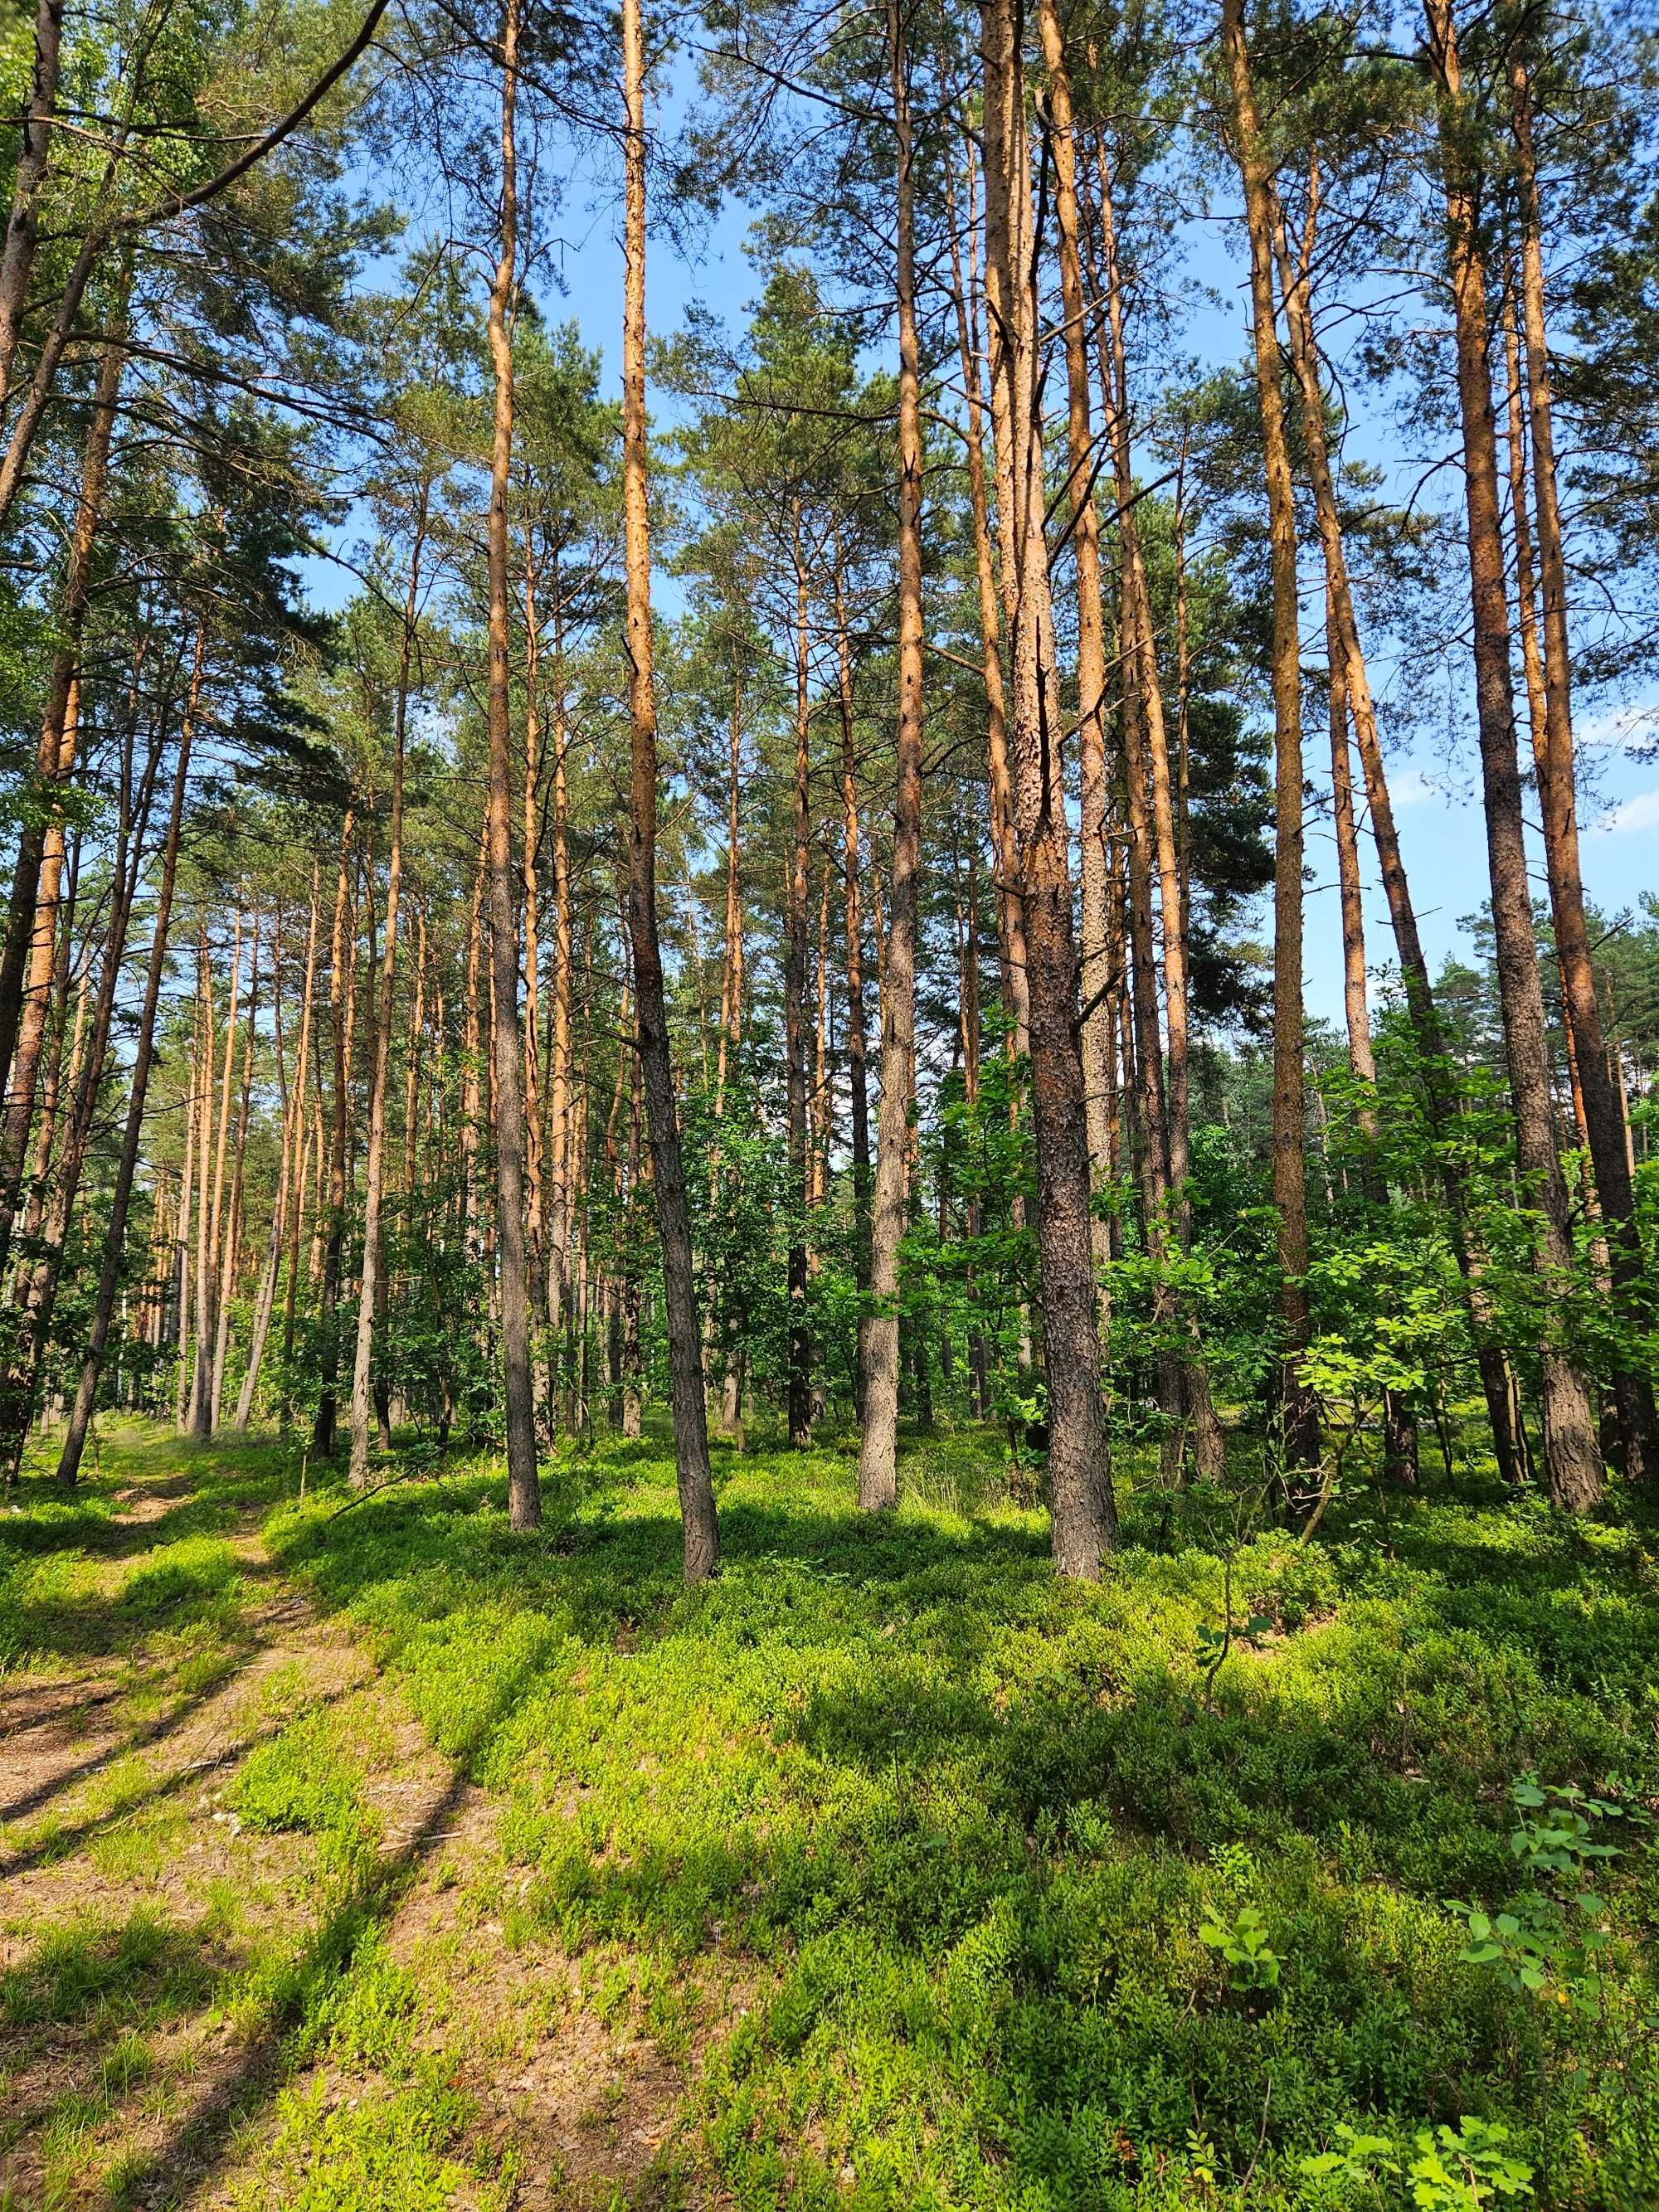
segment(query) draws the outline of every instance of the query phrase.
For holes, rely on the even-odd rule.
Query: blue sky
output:
[[[1458,921],[1480,906],[1488,885],[1477,760],[1470,737],[1389,739],[1389,713],[1429,681],[1443,690],[1444,677],[1391,661],[1382,641],[1372,640],[1374,674],[1404,853],[1431,967],[1449,952],[1469,950]],[[1659,744],[1659,674],[1632,705],[1580,709],[1582,852],[1588,896],[1607,916],[1634,908],[1642,892],[1659,888],[1659,758],[1644,764],[1629,757],[1629,742]],[[553,222],[562,297],[544,287],[547,313],[579,322],[585,343],[603,353],[606,384],[616,388],[622,309],[620,208],[607,179],[571,179]],[[655,237],[647,275],[647,316],[654,331],[670,333],[697,302],[736,322],[755,290],[754,272],[742,250],[747,212],[732,207],[714,224],[691,258]],[[1217,363],[1241,357],[1247,338],[1237,222],[1222,204],[1192,222],[1195,264],[1217,300],[1196,315],[1184,342]],[[1341,1020],[1341,956],[1334,848],[1326,821],[1310,812],[1307,861],[1316,881],[1307,902],[1305,971],[1310,1012],[1335,1024]],[[1352,434],[1359,451],[1403,482],[1414,469],[1385,420],[1357,424]],[[1368,951],[1374,967],[1386,963],[1393,948],[1374,864],[1368,868]],[[1308,732],[1308,772],[1321,790],[1328,787],[1328,764],[1322,729]],[[1322,651],[1317,596],[1304,602],[1304,651],[1315,660]],[[1537,896],[1547,896],[1540,855],[1534,854]],[[665,605],[673,604],[665,578],[657,587]]]

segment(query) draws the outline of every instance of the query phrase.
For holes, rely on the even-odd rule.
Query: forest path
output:
[[[688,2201],[678,2148],[684,2076],[634,2020],[585,2002],[579,1964],[503,1937],[513,1879],[498,1854],[499,1800],[439,1753],[364,1639],[276,1570],[259,1536],[271,1484],[227,1479],[227,1461],[150,1439],[73,1506],[26,1528],[13,1516],[8,1644],[30,1655],[0,1685],[0,2208],[284,2206],[317,2207],[648,2207]]]

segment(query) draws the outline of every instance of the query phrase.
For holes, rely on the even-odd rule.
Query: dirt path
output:
[[[314,2206],[645,2207],[706,2202],[684,2169],[684,2075],[631,2019],[603,2018],[583,1996],[580,1964],[507,1942],[500,1915],[520,1877],[500,1860],[497,1801],[438,1754],[366,1646],[274,1575],[250,1510],[200,1551],[227,1594],[216,1618],[144,1632],[108,1651],[0,1683],[0,2208],[283,2206],[301,2194]],[[169,1532],[192,1500],[188,1476],[131,1483],[76,1566],[87,1614],[118,1604],[136,1577],[178,1571]],[[281,1759],[294,1742],[319,1745],[323,1778],[349,1777],[356,1854],[342,1873],[342,1829],[241,1819],[248,1760]]]

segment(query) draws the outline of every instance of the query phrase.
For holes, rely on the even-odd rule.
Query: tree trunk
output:
[[[843,927],[847,997],[847,1048],[851,1121],[854,1277],[861,1307],[870,1291],[872,1193],[866,1026],[864,982],[860,803],[854,735],[854,693],[840,536],[836,537],[835,575],[838,694],[842,741],[842,790],[843,817]],[[864,1362],[855,1360],[856,1414],[860,1430],[865,1423]]]
[[[354,1492],[368,1487],[374,1323],[382,1290],[382,1210],[387,1100],[395,994],[396,957],[402,878],[407,709],[419,598],[420,566],[426,527],[426,487],[417,512],[404,605],[394,709],[392,801],[388,842],[386,919],[378,992],[365,1175],[362,1262],[356,1334],[350,1414],[349,1480]]]
[[[188,1428],[190,1379],[193,1375],[193,1354],[187,1365],[186,1351],[191,1332],[191,1212],[195,1180],[195,1154],[200,1073],[200,1015],[198,1000],[185,1073],[185,1088],[181,1104],[184,1118],[185,1135],[176,1239],[177,1304],[173,1426],[183,1435]]]
[[[245,1435],[249,1427],[272,1315],[285,1241],[289,1248],[290,1289],[297,1263],[300,1212],[303,1201],[300,1168],[305,1131],[305,1079],[309,1059],[312,1009],[319,908],[319,872],[313,861],[301,1018],[295,1071],[283,1118],[277,1188],[273,1207],[266,1257],[253,1313],[246,1366],[233,1419],[234,1432]]]
[[[626,644],[630,669],[631,768],[628,856],[629,922],[634,966],[640,1057],[662,1261],[678,1492],[684,1533],[684,1573],[688,1584],[708,1579],[719,1562],[719,1534],[710,1468],[692,1249],[668,1028],[657,909],[656,850],[658,758],[653,652],[645,373],[646,161],[643,44],[640,0],[623,0],[622,33],[625,106],[625,284],[623,362],[623,482],[626,571]]]
[[[216,1369],[221,1318],[224,1304],[223,1246],[228,1212],[226,1177],[229,1155],[239,1019],[240,1014],[243,920],[239,893],[234,922],[231,981],[223,1056],[220,1072],[220,1099],[216,1122],[215,1160],[207,1243],[207,1294],[204,1306],[204,1333],[198,1333],[198,1357],[203,1363],[196,1409],[198,1439],[210,1437],[216,1417]]]
[[[1078,626],[1078,738],[1079,817],[1081,1039],[1089,1148],[1095,1182],[1103,1186],[1109,1172],[1106,1117],[1113,981],[1107,964],[1108,854],[1107,850],[1106,659],[1098,520],[1094,489],[1098,462],[1092,428],[1085,300],[1080,258],[1076,136],[1064,35],[1055,0],[1039,0],[1040,30],[1048,86],[1048,143],[1053,161],[1067,384],[1067,459]],[[1109,1256],[1106,1218],[1091,1215],[1096,1267],[1103,1267]]]
[[[122,336],[125,317],[125,286],[114,327],[104,343],[83,455],[81,483],[66,562],[61,616],[63,641],[53,658],[33,769],[34,789],[23,810],[5,944],[0,950],[0,1079],[5,1081],[4,1111],[0,1119],[0,1276],[3,1274],[27,1153],[40,1059],[50,1008],[50,982],[64,846],[61,796],[72,773],[76,750],[82,644],[91,594],[93,562],[104,501],[113,427],[125,354]]]
[[[744,940],[740,872],[740,792],[744,694],[742,669],[734,653],[732,709],[728,733],[727,835],[720,1015],[716,1057],[714,1117],[717,1126],[709,1164],[711,1202],[717,1200],[724,1175],[719,1125],[723,1121],[728,1082],[742,1037]],[[726,1437],[741,1437],[740,1413],[735,1403],[738,1374],[735,1348],[726,1346],[720,1431]],[[706,1340],[712,1346],[720,1303],[716,1269],[711,1255],[705,1325]]]
[[[490,1059],[496,1159],[496,1237],[504,1379],[505,1429],[510,1523],[516,1531],[539,1525],[540,1499],[530,1357],[530,1328],[523,1200],[525,1133],[522,1092],[523,1048],[519,1003],[519,940],[514,909],[511,836],[511,720],[508,620],[508,514],[514,405],[512,320],[514,311],[517,227],[515,120],[520,0],[505,0],[502,19],[500,146],[501,188],[499,253],[490,289],[488,327],[494,389],[491,489],[488,522],[489,594],[489,785],[487,810],[489,970],[493,998]]]
[[[1585,914],[1578,842],[1565,568],[1556,470],[1541,242],[1542,222],[1533,143],[1531,84],[1519,50],[1510,55],[1510,85],[1522,202],[1522,286],[1527,393],[1544,632],[1544,743],[1534,747],[1547,874],[1567,1022],[1582,1096],[1584,1122],[1616,1291],[1627,1303],[1644,1272],[1620,1097],[1609,1070]],[[1632,1367],[1614,1370],[1613,1387],[1626,1476],[1632,1482],[1659,1477],[1659,1429],[1651,1378]]]
[[[1000,612],[985,463],[976,297],[977,270],[971,270],[965,285],[956,226],[953,185],[947,168],[946,186],[951,232],[952,289],[966,405],[965,435],[987,709],[988,811],[1011,1050],[1022,1054],[1029,1048],[1029,1009],[1017,843],[1008,755]],[[975,234],[970,165],[968,221],[970,246]]]
[[[1438,91],[1440,138],[1456,343],[1457,385],[1463,449],[1479,726],[1497,967],[1515,1119],[1517,1168],[1536,1214],[1536,1259],[1547,1307],[1553,1307],[1573,1264],[1565,1196],[1552,1127],[1544,1008],[1534,933],[1514,713],[1494,416],[1489,371],[1486,273],[1479,234],[1475,180],[1468,174],[1461,68],[1452,0],[1425,0],[1430,56]],[[1589,1391],[1559,1340],[1558,1313],[1547,1311],[1540,1358],[1540,1404],[1547,1484],[1553,1504],[1580,1511],[1600,1500],[1602,1476]]]
[[[163,854],[154,932],[129,1085],[128,1109],[106,1230],[106,1237],[87,1346],[57,1470],[57,1480],[68,1486],[76,1482],[96,1399],[104,1354],[115,1312],[127,1223],[142,1136],[149,1079],[154,1055],[156,1013],[164,975],[190,757],[202,673],[204,635],[198,626],[189,703],[181,728],[171,809]]]
[[[70,1102],[61,1151],[53,1164],[49,1195],[43,1165],[40,1216],[32,1232],[43,1246],[24,1273],[14,1355],[5,1380],[0,1433],[8,1458],[8,1478],[15,1480],[35,1400],[41,1361],[49,1341],[65,1254],[65,1242],[95,1124],[99,1093],[105,1066],[155,793],[165,753],[171,700],[163,700],[152,726],[145,764],[134,795],[130,769],[132,728],[124,737],[121,794],[110,890],[110,911],[95,1000],[87,1018],[87,981],[83,977],[66,1085]],[[137,714],[137,673],[129,701],[133,719]]]
[[[196,1432],[204,1379],[203,1343],[209,1323],[208,1256],[211,1213],[211,1185],[216,1070],[217,1031],[205,916],[199,918],[197,951],[196,1017],[198,1038],[194,1099],[196,1166],[192,1297],[194,1337],[190,1352],[185,1433]]]
[[[813,1069],[810,1119],[811,1145],[808,1199],[811,1207],[822,1207],[827,1197],[829,1156],[834,1142],[834,1107],[830,1073],[832,1019],[829,963],[830,915],[832,866],[826,852],[823,869],[817,931]],[[821,1391],[814,1390],[814,1418],[817,1418]]]
[[[524,570],[525,697],[523,841],[525,1006],[523,1017],[524,1085],[528,1298],[532,1328],[532,1396],[538,1416],[552,1427],[551,1379],[545,1356],[548,1282],[547,1209],[544,1176],[544,1136],[539,1030],[540,966],[539,793],[543,768],[539,684],[540,636],[533,528],[526,514]]]
[[[554,634],[554,701],[552,860],[556,917],[550,1075],[550,1144],[551,1193],[548,1283],[548,1320],[556,1338],[568,1319],[571,1226],[574,1214],[572,1176],[571,1034],[574,944],[574,940],[568,827],[568,808],[567,766],[568,728],[562,606],[556,560],[553,610]]]
[[[336,1333],[345,1214],[348,1157],[347,1092],[349,1072],[346,1020],[349,1009],[346,965],[347,909],[355,811],[349,805],[343,821],[331,943],[330,1019],[333,1068],[333,1108],[330,1121],[330,1170],[327,1221],[319,1304],[322,1376],[312,1441],[313,1455],[323,1458],[332,1456],[337,1413],[338,1343]]]
[[[806,1314],[808,1263],[805,1224],[810,1194],[807,1006],[810,804],[808,577],[803,556],[799,496],[792,502],[791,540],[795,590],[794,659],[795,696],[793,815],[784,969],[786,1075],[791,1228],[787,1256],[787,1286],[790,1313],[787,1395],[787,1438],[792,1448],[805,1449],[811,1440],[811,1344]]]
[[[1321,1458],[1316,1400],[1299,1372],[1311,1329],[1304,1282],[1308,1256],[1304,1165],[1304,1110],[1303,983],[1303,767],[1296,525],[1293,488],[1283,412],[1280,359],[1273,298],[1272,173],[1262,143],[1245,37],[1243,0],[1223,0],[1223,22],[1233,102],[1233,119],[1249,240],[1254,345],[1269,517],[1273,586],[1273,684],[1275,731],[1275,817],[1273,1161],[1280,1273],[1281,1357],[1278,1418],[1287,1485],[1293,1495]]]
[[[62,44],[63,0],[39,0],[36,14],[33,64],[29,103],[23,122],[14,176],[13,197],[0,261],[0,399],[9,398],[18,343],[27,305],[37,244],[39,199],[50,161]]]
[[[257,994],[259,926],[256,913],[251,945],[249,995],[240,1098],[238,1105],[231,1190],[217,1266],[218,1296],[211,1382],[211,1413],[216,1426],[221,1416],[229,1340],[230,1313],[240,1250],[245,1184],[246,1148],[251,1104],[253,1056],[257,1023]]]
[[[981,12],[986,66],[987,276],[995,325],[991,371],[1011,448],[999,479],[1013,495],[1005,528],[1004,593],[1012,649],[1012,738],[1030,1006],[1030,1060],[1037,1173],[1037,1226],[1048,1408],[1048,1459],[1054,1563],[1062,1576],[1093,1580],[1115,1534],[1091,1243],[1091,1192],[1083,1069],[1076,1033],[1077,978],[1066,854],[1061,719],[1059,712],[1046,541],[1036,312],[1022,244],[1030,230],[1017,0],[986,0]]]
[[[886,16],[896,154],[896,280],[898,313],[898,681],[895,808],[887,931],[880,991],[881,1061],[871,1241],[870,1304],[860,1332],[864,1409],[858,1482],[860,1508],[866,1511],[890,1510],[897,1502],[896,1450],[899,1388],[899,1250],[905,1226],[906,1170],[909,1145],[909,1073],[914,1048],[924,699],[922,583],[923,457],[915,263],[915,143],[909,100],[909,60],[902,14],[896,0],[887,0]]]
[[[639,1189],[641,1167],[640,1060],[636,1034],[630,1069],[629,1138],[625,1182],[620,1186],[617,1212],[619,1235],[617,1296],[621,1319],[620,1356],[617,1378],[620,1432],[625,1439],[639,1439],[642,1430],[642,1354],[641,1332],[642,1292],[639,1255]]]

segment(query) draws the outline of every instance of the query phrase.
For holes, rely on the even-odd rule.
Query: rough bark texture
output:
[[[36,13],[33,60],[29,103],[23,121],[15,173],[13,196],[0,260],[0,395],[9,395],[18,342],[27,301],[38,238],[40,193],[49,164],[62,45],[63,0],[40,0]]]
[[[87,984],[83,978],[66,1089],[70,1096],[61,1147],[54,1158],[41,1158],[40,1216],[27,1234],[40,1238],[40,1249],[24,1274],[14,1348],[0,1396],[0,1441],[7,1455],[7,1480],[14,1481],[25,1443],[63,1273],[68,1231],[95,1127],[98,1104],[155,794],[166,749],[172,701],[162,699],[152,726],[145,763],[131,800],[131,726],[124,738],[121,807],[112,876],[111,902],[97,990],[88,1019]],[[129,712],[136,720],[136,670]],[[43,1181],[50,1166],[50,1191]]]
[[[349,1479],[354,1491],[368,1486],[374,1323],[381,1296],[381,1228],[387,1109],[403,859],[407,708],[425,519],[423,504],[418,520],[404,606],[394,710],[392,781],[388,842],[386,921],[380,973],[365,1171],[363,1254],[356,1334],[350,1414]]]
[[[1102,591],[1099,524],[1093,489],[1098,462],[1094,449],[1085,302],[1079,248],[1077,142],[1064,34],[1054,0],[1040,0],[1039,23],[1047,76],[1067,391],[1067,466],[1077,610],[1077,739],[1079,800],[1079,985],[1083,1003],[1081,1037],[1089,1148],[1095,1182],[1103,1183],[1109,1173],[1106,1112],[1109,1085],[1112,978],[1107,963],[1108,899],[1105,621]],[[1109,1257],[1106,1219],[1091,1216],[1091,1236],[1097,1267]]]
[[[489,601],[489,787],[487,816],[489,972],[493,990],[491,1058],[497,1189],[496,1237],[504,1379],[505,1434],[510,1521],[514,1529],[530,1529],[540,1522],[540,1501],[530,1358],[530,1324],[523,1209],[525,1132],[522,1093],[522,1040],[519,1002],[519,950],[511,846],[511,742],[508,616],[508,503],[514,425],[514,383],[511,321],[515,286],[517,229],[515,122],[520,24],[520,0],[507,0],[502,20],[501,125],[501,201],[499,252],[490,292],[488,329],[494,388],[491,489],[488,522]]]
[[[1299,1376],[1299,1358],[1309,1340],[1310,1320],[1304,1283],[1308,1254],[1304,1165],[1304,1119],[1303,992],[1303,770],[1296,528],[1293,488],[1285,426],[1273,283],[1271,172],[1264,149],[1250,74],[1242,0],[1224,0],[1223,23],[1233,104],[1233,121],[1249,238],[1254,349],[1263,438],[1273,577],[1273,684],[1275,730],[1275,816],[1273,1154],[1281,1290],[1282,1357],[1279,1407],[1282,1449],[1291,1488],[1319,1462],[1320,1440],[1314,1397]]]
[[[125,353],[118,326],[104,343],[82,459],[82,477],[65,568],[60,617],[62,640],[53,658],[34,763],[34,791],[20,833],[6,941],[0,951],[0,1073],[6,1084],[3,1115],[0,1115],[0,1270],[3,1273],[20,1191],[51,999],[50,985],[64,846],[61,799],[73,769],[76,753],[81,651],[92,586],[94,558],[104,504],[109,457]]]
[[[1613,1077],[1597,994],[1584,903],[1578,839],[1565,563],[1556,469],[1542,254],[1542,223],[1533,140],[1531,88],[1524,62],[1517,52],[1511,60],[1512,108],[1522,198],[1522,287],[1527,401],[1532,445],[1532,473],[1543,620],[1544,744],[1534,750],[1551,906],[1573,1061],[1614,1284],[1626,1297],[1643,1275],[1643,1263],[1626,1141],[1621,1098]],[[1635,1482],[1659,1475],[1659,1445],[1652,1379],[1630,1369],[1613,1376],[1613,1390],[1627,1478]]]
[[[851,1116],[854,1280],[861,1299],[870,1290],[870,1234],[872,1197],[866,1020],[864,990],[860,799],[854,739],[854,682],[842,568],[837,542],[835,577],[838,686],[842,740],[842,791],[843,817],[843,921],[846,988],[848,1002],[847,1049]],[[863,1372],[860,1360],[857,1379],[860,1424],[863,1418]]]
[[[914,1037],[923,721],[922,518],[923,461],[914,252],[915,145],[909,105],[908,59],[900,8],[890,0],[887,20],[897,156],[896,276],[899,316],[899,449],[898,702],[893,843],[882,986],[880,1084],[871,1244],[871,1307],[860,1331],[864,1411],[859,1473],[859,1501],[865,1510],[887,1510],[897,1503],[896,1445],[899,1383],[898,1252],[904,1229]]]
[[[1063,1576],[1092,1580],[1115,1533],[1091,1240],[1091,1193],[1083,1070],[1076,1030],[1078,1004],[1061,748],[1046,543],[1036,307],[1019,249],[1029,207],[1017,0],[987,0],[981,12],[986,67],[987,258],[995,322],[991,371],[1003,398],[995,417],[1013,441],[1002,477],[1015,494],[1003,541],[1014,557],[1005,567],[1003,587],[1012,649],[1012,750],[1030,985],[1031,1082],[1037,1170],[1037,1223],[1048,1407],[1049,1480],[1054,1564]]]
[[[810,1444],[811,1430],[811,1338],[806,1319],[808,1259],[804,1222],[810,1200],[808,1036],[807,1003],[810,806],[810,641],[808,579],[802,550],[800,504],[797,496],[792,511],[792,540],[796,602],[794,632],[795,702],[792,831],[784,965],[787,1107],[792,1231],[787,1255],[787,1286],[790,1313],[787,1401],[789,1444],[799,1449]]]
[[[655,864],[658,763],[650,594],[650,551],[645,379],[646,162],[643,58],[640,0],[623,0],[622,33],[625,107],[625,281],[623,366],[623,480],[627,591],[626,638],[629,664],[632,739],[628,858],[629,919],[637,1010],[638,1042],[663,1268],[678,1492],[684,1533],[684,1572],[689,1584],[708,1578],[719,1563],[719,1534],[711,1475],[692,1252],[659,939]]]
[[[1533,924],[1512,691],[1508,611],[1490,367],[1486,276],[1467,136],[1468,125],[1451,0],[1425,0],[1429,48],[1439,97],[1439,130],[1455,337],[1480,738],[1497,967],[1515,1121],[1517,1166],[1537,1221],[1537,1261],[1547,1308],[1572,1263],[1566,1199],[1552,1125],[1544,1007]],[[1566,1510],[1582,1510],[1601,1498],[1602,1475],[1589,1389],[1559,1342],[1554,1314],[1549,1314],[1540,1352],[1541,1415],[1547,1483],[1553,1501]]]
[[[85,1354],[57,1468],[57,1480],[68,1486],[76,1482],[95,1405],[104,1355],[117,1305],[120,1268],[142,1137],[149,1078],[154,1057],[156,1015],[165,968],[189,764],[202,674],[203,636],[198,628],[190,700],[180,732],[171,809],[163,851],[154,931],[129,1086],[128,1107],[106,1226],[106,1238]]]

